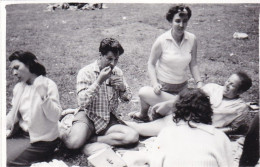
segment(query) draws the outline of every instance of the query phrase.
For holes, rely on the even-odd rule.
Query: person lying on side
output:
[[[240,97],[240,95],[248,90],[252,85],[252,81],[246,73],[242,72],[238,72],[231,75],[228,79],[223,86],[217,84],[211,83],[204,85],[201,89],[210,97],[210,101],[212,105],[213,113],[212,121],[212,125],[226,133],[227,135],[232,134],[237,134],[242,133],[247,130],[244,128],[246,124],[245,122],[245,118],[248,112],[248,107],[244,101]],[[172,100],[165,101],[154,105],[152,109],[152,112],[159,114],[165,117],[146,123],[127,122],[128,125],[138,131],[140,135],[145,136],[154,136],[158,135],[159,131],[165,126],[171,124],[171,120],[172,114],[175,109],[175,103],[179,96],[172,96]]]

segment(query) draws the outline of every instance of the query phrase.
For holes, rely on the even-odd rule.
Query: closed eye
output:
[[[176,23],[180,23],[182,21],[180,19],[176,19],[175,21]]]
[[[19,68],[18,64],[17,66],[14,66],[10,68],[13,70],[18,70]]]

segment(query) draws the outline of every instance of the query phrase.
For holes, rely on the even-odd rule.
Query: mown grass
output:
[[[98,49],[100,41],[106,37],[113,37],[119,40],[125,50],[125,54],[120,59],[118,65],[124,72],[127,80],[132,89],[135,97],[140,87],[151,84],[147,72],[147,62],[152,44],[159,35],[169,29],[170,25],[165,19],[165,13],[172,4],[107,4],[108,9],[88,11],[83,11],[57,10],[53,12],[45,12],[47,4],[20,4],[6,6],[7,14],[7,34],[6,41],[7,45],[6,56],[7,67],[10,65],[7,59],[10,54],[17,50],[27,50],[36,54],[39,59],[46,67],[48,74],[47,76],[56,82],[59,89],[61,105],[64,109],[77,107],[76,95],[75,90],[76,76],[79,69],[92,62],[98,57]],[[259,19],[259,4],[192,4],[191,7],[193,14],[188,26],[187,31],[194,33],[197,37],[198,43],[198,64],[205,83],[212,82],[223,84],[227,77],[234,72],[242,70],[248,73],[253,78],[253,87],[247,92],[242,95],[246,102],[252,101],[259,102],[259,49],[258,32]],[[7,68],[7,109],[10,109],[10,105],[13,87],[16,82],[16,78],[12,76]],[[130,103],[126,105],[121,105],[119,111],[124,115],[133,110],[138,110],[139,106],[134,103]],[[243,40],[233,39],[233,32],[243,32],[248,34],[250,38]],[[69,164],[82,164],[84,158],[80,157],[70,161]],[[194,87],[194,82],[190,79],[189,86]],[[235,56],[229,56],[232,52]]]

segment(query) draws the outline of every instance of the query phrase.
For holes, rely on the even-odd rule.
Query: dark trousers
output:
[[[254,118],[247,134],[245,140],[242,154],[240,160],[239,165],[240,167],[251,166],[255,166],[257,163],[259,159],[259,114],[257,114]]]
[[[13,166],[29,166],[33,163],[50,160],[52,158],[54,151],[57,146],[59,142],[59,139],[54,140],[49,142],[43,141],[33,143],[29,144],[29,138],[25,136],[19,136],[18,138],[8,139],[7,140],[7,165],[8,167]]]

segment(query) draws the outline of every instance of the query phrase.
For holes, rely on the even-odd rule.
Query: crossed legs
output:
[[[62,139],[67,148],[72,149],[78,149],[82,147],[86,142],[87,141],[91,138],[94,133],[94,125],[86,115],[85,112],[79,112],[75,115],[74,120],[72,126],[69,130],[68,128],[68,132],[62,136]]]
[[[63,136],[62,140],[63,140],[67,148],[72,149],[79,149],[83,147],[90,139],[94,134],[95,130],[93,122],[88,118],[84,112],[80,112],[75,115],[74,122],[70,130],[67,134]],[[96,141],[99,142],[104,143],[115,146],[121,145],[125,145],[135,143],[138,141],[139,137],[138,133],[133,129],[125,125],[119,124],[115,124],[108,128],[105,133],[99,136],[96,136]]]

